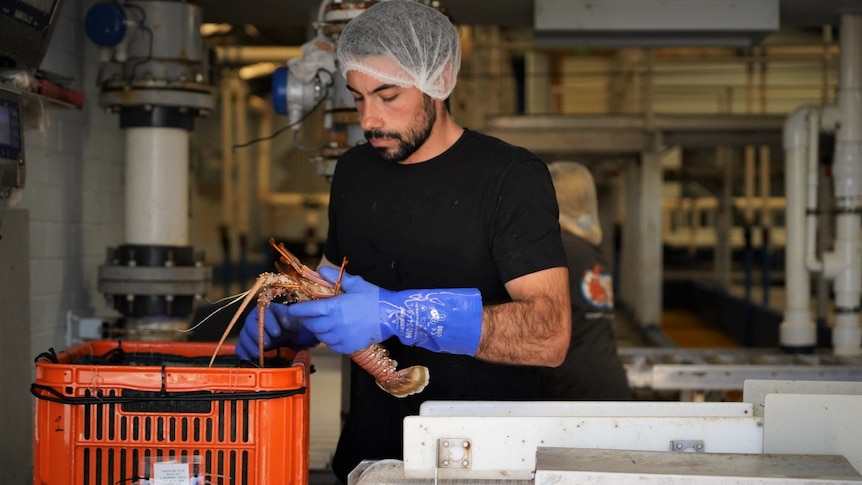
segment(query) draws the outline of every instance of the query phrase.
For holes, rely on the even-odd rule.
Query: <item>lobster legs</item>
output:
[[[264,367],[264,312],[273,300],[283,298],[288,304],[298,302],[331,297],[341,293],[341,279],[347,263],[346,258],[342,263],[338,279],[334,284],[327,281],[316,272],[304,265],[280,243],[276,244],[272,238],[269,243],[280,253],[280,262],[286,266],[276,265],[280,273],[262,273],[245,295],[222,336],[208,365],[212,366],[218,353],[224,342],[243,312],[256,296],[258,309],[258,338],[259,366]],[[421,392],[426,386],[429,380],[429,372],[425,366],[412,366],[401,370],[397,370],[397,362],[389,358],[388,352],[382,345],[373,344],[368,347],[351,354],[351,359],[363,369],[373,376],[380,388],[396,397],[403,397]]]

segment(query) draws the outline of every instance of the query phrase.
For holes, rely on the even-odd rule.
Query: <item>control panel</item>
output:
[[[13,92],[0,89],[0,199],[5,199],[9,197],[12,190],[24,187],[25,175],[23,133],[20,96]]]

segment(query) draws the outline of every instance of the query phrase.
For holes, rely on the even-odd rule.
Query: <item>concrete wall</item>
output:
[[[0,216],[0,297],[0,327],[3,337],[0,342],[0,387],[3,391],[3,397],[0,401],[0,448],[0,483],[18,484],[31,483],[32,452],[26,441],[32,434],[32,408],[29,390],[31,362],[29,336],[29,308],[25,303],[29,295],[29,227],[27,210],[5,210]]]
[[[3,417],[3,465],[0,478],[3,483],[32,483],[32,401],[28,388],[35,375],[34,356],[51,348],[64,348],[66,314],[89,315],[106,311],[96,291],[98,264],[105,258],[105,247],[121,240],[123,229],[122,139],[115,117],[98,109],[95,77],[98,70],[96,49],[85,42],[82,18],[89,4],[80,0],[67,0],[63,7],[48,51],[41,66],[43,70],[74,78],[71,87],[85,92],[87,99],[83,109],[69,109],[36,99],[27,100],[25,119],[26,186],[21,200],[13,210],[5,210],[0,256],[3,262],[0,279],[3,337],[4,394],[0,400]]]
[[[83,109],[52,108],[48,103],[39,117],[31,116],[27,121],[31,128],[25,132],[28,181],[19,207],[30,210],[30,354],[35,355],[51,347],[62,348],[65,343],[65,325],[68,311],[84,317],[107,311],[97,291],[97,266],[104,261],[107,247],[122,241],[124,223],[123,140],[116,117],[98,108],[96,82],[98,60],[96,48],[84,38],[82,17],[91,3],[80,0],[66,0],[42,66],[44,70],[75,78],[72,87],[87,93]]]

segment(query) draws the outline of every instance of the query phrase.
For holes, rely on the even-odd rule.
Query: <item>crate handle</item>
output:
[[[55,364],[59,362],[57,354],[54,348],[50,347],[48,351],[40,353],[33,361],[38,362],[41,360],[46,360],[51,362]]]
[[[33,383],[31,387],[31,394],[39,399],[62,404],[73,405],[108,404],[140,403],[153,400],[151,398],[142,397],[105,396],[75,397],[65,396],[55,389],[49,386]],[[181,396],[170,395],[172,401],[215,401],[254,400],[274,399],[287,397],[299,394],[305,394],[307,388],[305,386],[295,389],[267,391],[240,392],[201,394],[192,394]]]

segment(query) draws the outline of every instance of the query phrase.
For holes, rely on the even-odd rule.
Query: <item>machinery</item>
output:
[[[99,272],[99,287],[113,308],[125,317],[126,331],[138,339],[177,339],[176,328],[185,326],[195,300],[205,294],[213,270],[203,264],[203,254],[188,245],[189,132],[193,129],[195,117],[208,115],[214,106],[214,86],[210,83],[207,58],[200,33],[201,11],[195,3],[175,0],[133,0],[120,2],[96,2],[87,12],[85,26],[88,38],[100,48],[99,105],[119,115],[121,128],[125,129],[126,187],[126,243],[108,250],[107,260]],[[329,133],[327,145],[312,158],[322,176],[331,176],[338,156],[363,138],[352,99],[335,64],[335,41],[345,23],[376,2],[322,1],[314,27],[317,35],[302,47],[302,56],[291,60],[273,74],[273,107],[276,113],[287,115],[292,128],[297,126],[322,103],[326,108],[325,128]]]
[[[862,384],[855,382],[752,380],[746,381],[742,403],[624,402],[425,402],[416,416],[408,416],[404,422],[404,460],[364,461],[350,474],[348,485],[405,484],[461,483],[502,485],[599,483],[642,484],[736,483],[741,484],[796,483],[862,484],[862,450],[857,446],[862,424],[853,416],[862,402]]]
[[[2,211],[5,206],[13,206],[20,197],[26,177],[21,108],[21,100],[19,95],[10,91],[0,90],[0,222],[2,222]]]
[[[0,225],[2,225],[3,209],[16,205],[23,194],[26,178],[26,163],[24,145],[24,96],[32,95],[34,80],[32,75],[42,62],[54,30],[55,23],[63,4],[62,0],[38,1],[18,0],[4,3],[0,12],[0,64],[3,68],[0,73]]]
[[[341,30],[348,21],[376,2],[335,2],[323,0],[320,7],[317,20],[314,26],[317,36],[302,46],[302,56],[288,61],[287,65],[276,69],[273,75],[273,108],[277,114],[288,116],[289,123],[293,126],[298,126],[306,116],[321,104],[325,104],[326,116],[323,128],[330,131],[329,144],[311,160],[317,167],[319,175],[332,177],[337,157],[348,148],[363,140],[352,99],[346,89],[344,79],[336,67],[335,42]]]
[[[195,3],[168,0],[97,2],[87,12],[85,26],[88,37],[100,47],[101,65],[99,73],[100,105],[119,114],[121,128],[125,129],[126,185],[126,244],[108,250],[107,262],[99,270],[99,287],[115,309],[123,315],[138,338],[160,338],[160,332],[175,340],[177,326],[183,326],[195,300],[203,295],[211,278],[211,269],[203,265],[203,255],[188,244],[189,133],[197,116],[205,116],[213,109],[214,101],[200,30],[201,12]]]
[[[350,147],[364,141],[353,99],[346,87],[344,78],[336,67],[335,42],[346,23],[378,1],[345,1],[323,0],[320,6],[317,20],[314,25],[316,36],[302,47],[302,57],[289,60],[286,66],[278,68],[273,75],[273,106],[276,113],[287,116],[291,125],[298,126],[307,115],[321,104],[325,104],[326,114],[324,128],[330,132],[329,143],[311,161],[317,165],[319,175],[331,177],[338,157]],[[428,5],[446,13],[437,1],[423,1]]]

